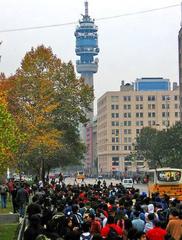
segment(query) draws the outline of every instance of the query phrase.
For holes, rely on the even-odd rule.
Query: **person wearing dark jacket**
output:
[[[41,220],[40,215],[36,214],[35,214],[31,216],[29,221],[29,225],[25,231],[24,234],[24,240],[36,240],[37,237],[41,234],[45,235],[45,230],[41,225]]]
[[[27,192],[24,188],[24,186],[22,182],[20,186],[20,187],[17,192],[16,197],[16,203],[17,203],[20,216],[21,217],[23,218],[24,217],[26,204],[28,203],[29,199],[28,193]]]

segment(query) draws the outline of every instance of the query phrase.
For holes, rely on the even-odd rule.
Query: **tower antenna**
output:
[[[88,2],[89,1],[85,0],[85,16],[88,16]]]

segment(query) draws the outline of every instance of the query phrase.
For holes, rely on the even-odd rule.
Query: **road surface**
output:
[[[148,194],[148,189],[146,184],[134,184],[134,188],[141,190],[140,191],[140,193],[144,192]],[[107,185],[109,185],[112,181],[113,185],[115,185],[121,183],[121,181],[119,180],[117,180],[113,178],[111,179],[105,179]],[[97,178],[87,178],[83,181],[87,184],[95,184],[97,180],[95,179]],[[75,179],[76,178],[71,178],[69,177],[65,179],[65,183],[68,184],[72,184],[73,186]],[[81,180],[77,180],[78,183],[81,184]],[[99,180],[101,181],[101,185],[104,179]]]

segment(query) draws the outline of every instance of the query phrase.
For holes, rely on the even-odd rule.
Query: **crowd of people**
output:
[[[18,211],[21,217],[24,217],[26,204],[27,224],[24,233],[24,240],[38,240],[42,239],[61,240],[147,240],[182,240],[182,204],[176,199],[171,199],[166,195],[160,197],[158,193],[154,193],[150,199],[145,192],[140,193],[139,189],[126,189],[120,184],[113,185],[112,183],[108,185],[104,182],[99,181],[94,184],[80,184],[66,185],[62,180],[59,184],[54,182],[44,184],[40,183],[34,184],[31,187],[26,184],[22,183],[18,186],[8,184],[8,191],[11,193],[14,212]],[[1,200],[2,198],[1,188],[0,186]]]

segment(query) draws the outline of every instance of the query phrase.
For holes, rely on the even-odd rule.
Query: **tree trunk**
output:
[[[44,185],[45,182],[45,163],[44,158],[41,158],[41,162],[40,173],[40,178],[42,181]]]

